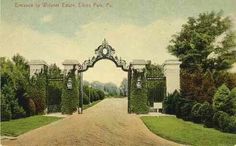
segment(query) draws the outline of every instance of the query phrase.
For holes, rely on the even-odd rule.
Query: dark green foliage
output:
[[[192,108],[191,110],[191,114],[193,122],[198,123],[202,122],[201,121],[201,116],[199,112],[200,106],[201,108],[201,104],[199,103],[195,103]]]
[[[231,30],[232,27],[230,18],[228,17],[223,18],[222,13],[210,12],[212,13],[203,13],[199,14],[198,18],[190,17],[188,18],[188,22],[182,26],[182,30],[178,34],[174,35],[171,41],[173,45],[168,45],[168,51],[173,55],[179,58],[182,62],[181,67],[191,70],[198,70],[198,69],[206,71],[207,70],[213,71],[214,70],[222,70],[227,69],[231,67],[235,60],[235,56],[232,52],[232,50],[235,46],[235,34]],[[218,53],[218,58],[211,58],[207,57],[214,51],[217,55]],[[218,44],[217,38],[225,35],[219,46]]]
[[[212,99],[216,90],[212,73],[208,72],[204,73],[200,71],[195,71],[189,72],[188,70],[182,69],[181,70],[181,77],[180,81],[181,89],[182,96],[188,99],[197,101],[198,102],[202,103],[205,101],[212,103]]]
[[[35,115],[36,111],[36,106],[34,102],[30,97],[28,100],[28,106],[29,104],[28,109],[29,113],[27,114],[30,116]]]
[[[36,109],[36,114],[43,114],[45,109],[46,109],[46,75],[44,73],[40,73],[36,75],[34,76],[36,77],[32,77],[30,81],[29,85],[27,89],[27,96],[32,99],[35,105]],[[32,111],[27,110],[27,114],[28,114]],[[28,108],[28,105],[27,106]]]
[[[232,89],[230,94],[229,97],[229,101],[230,99],[228,106],[227,104],[228,108],[228,111],[230,115],[235,115],[236,117],[236,87]]]
[[[224,132],[236,133],[236,117],[234,116],[228,116],[230,115],[222,111],[219,111],[215,113],[213,117],[213,121],[215,128],[216,128]]]
[[[163,112],[169,114],[174,114],[176,113],[175,109],[176,111],[176,102],[179,100],[180,96],[179,92],[177,91],[173,92],[175,93],[170,94],[164,98],[162,106],[163,106]]]
[[[221,87],[220,86],[214,96],[213,103],[213,108],[218,111],[223,111],[227,113],[230,113],[231,114],[233,106],[233,100],[231,100],[229,96],[230,92],[229,88],[224,84]]]
[[[221,72],[216,72],[214,73],[214,77],[213,77],[215,82],[215,86],[218,87],[219,87],[223,84],[225,84],[231,91],[235,86],[236,88],[236,73],[232,73],[225,71],[219,71]]]
[[[8,60],[3,57],[0,58],[1,72],[1,96],[3,96],[1,99],[4,105],[1,109],[2,112],[1,117],[2,120],[8,120],[12,118],[17,119],[15,118],[20,118],[25,116],[25,112],[23,108],[25,108],[24,104],[27,100],[25,94],[26,96],[27,78],[29,77],[27,64],[24,58],[18,54],[13,57],[13,61],[9,60]]]
[[[84,95],[83,100],[83,104],[86,104],[84,105],[91,103],[95,101],[104,99],[105,98],[105,94],[104,91],[103,91],[99,89],[95,89],[94,87],[89,87],[88,85],[84,85],[86,86],[83,86]]]
[[[6,121],[10,120],[12,116],[10,107],[8,103],[7,104],[7,100],[4,94],[1,94],[1,121]]]
[[[6,83],[2,89],[1,96],[2,96],[1,99],[2,102],[1,113],[4,113],[0,116],[2,117],[1,120],[7,120],[20,118],[25,117],[25,112],[21,106],[19,105],[18,100],[17,98],[16,100],[14,89],[8,85]]]
[[[180,108],[180,115],[182,119],[187,120],[191,120],[192,118],[191,114],[191,110],[193,106],[195,103],[194,101],[188,100],[183,100],[182,98],[182,106]]]
[[[83,104],[86,105],[90,103],[90,101],[88,96],[84,91],[83,94]]]
[[[212,120],[214,113],[212,106],[207,102],[205,102],[200,106],[199,111],[199,113],[201,118],[201,122],[207,127],[213,127],[213,123]]]
[[[99,90],[97,89],[96,91],[100,100],[104,99],[105,97],[105,93],[101,90]]]
[[[229,123],[228,124],[226,132],[227,130],[228,132],[236,134],[236,117],[235,116],[231,116],[230,119]]]
[[[164,78],[161,80],[153,80],[147,81],[147,87],[148,93],[149,105],[152,106],[154,102],[162,102],[164,97],[165,97],[165,92],[166,82]],[[163,67],[159,65],[155,65],[150,63],[146,66],[147,70],[146,76],[149,77],[164,77],[163,71]]]
[[[70,71],[66,77],[65,77],[63,85],[62,95],[62,99],[61,104],[62,102],[61,110],[63,114],[71,114],[75,111],[76,111],[78,104],[79,100],[78,91],[79,90],[78,85],[78,78],[77,80],[75,76],[75,72],[73,69],[71,72]],[[72,89],[67,89],[67,82],[70,77],[72,81]]]
[[[222,111],[218,111],[216,112],[215,112],[212,119],[214,127],[218,129],[219,129],[219,118],[221,115],[221,114],[225,113]]]
[[[134,113],[140,114],[143,113],[147,113],[149,112],[148,101],[147,92],[146,83],[144,75],[144,73],[139,73],[136,71],[134,71],[131,83],[131,89],[130,106],[130,111]],[[139,90],[136,86],[138,77],[141,77],[142,88],[140,89]]]

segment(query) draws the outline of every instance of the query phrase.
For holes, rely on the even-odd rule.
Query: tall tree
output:
[[[232,23],[229,17],[223,17],[221,12],[218,13],[213,12],[209,13],[203,13],[199,14],[198,18],[189,17],[187,23],[182,26],[182,30],[172,37],[174,38],[170,41],[172,44],[168,46],[168,51],[173,55],[179,58],[182,63],[181,68],[195,69],[193,70],[200,69],[204,71],[207,70],[213,71],[211,70],[224,70],[230,68],[235,61],[236,56],[232,49],[236,46],[235,39],[235,34],[231,31]]]
[[[127,78],[124,78],[121,83],[120,88],[121,91],[120,91],[123,96],[127,96],[128,94],[128,82]]]

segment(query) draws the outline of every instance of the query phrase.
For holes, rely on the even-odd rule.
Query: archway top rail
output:
[[[122,70],[127,72],[129,69],[129,65],[127,65],[126,61],[122,59],[117,57],[115,54],[115,49],[110,46],[106,40],[105,38],[104,40],[100,46],[96,49],[95,50],[95,56],[94,56],[90,59],[84,61],[80,68],[79,67],[78,72],[83,72],[87,70],[89,69],[87,68],[93,67],[95,63],[99,61],[100,60],[105,59],[113,61],[116,65],[116,66],[121,68]]]

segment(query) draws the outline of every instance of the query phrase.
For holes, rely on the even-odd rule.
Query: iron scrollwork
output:
[[[107,59],[113,61],[116,65],[118,67],[122,68],[122,70],[127,72],[129,70],[129,66],[127,65],[125,60],[122,59],[117,57],[118,56],[113,56],[115,55],[115,51],[114,48],[111,47],[105,39],[104,40],[103,42],[95,51],[96,56],[93,56],[92,59],[85,60],[82,65],[79,69],[78,72],[83,72],[87,70],[89,69],[87,68],[93,67],[96,62],[103,59]]]

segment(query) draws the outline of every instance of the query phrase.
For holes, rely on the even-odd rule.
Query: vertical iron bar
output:
[[[130,87],[131,89],[131,77],[132,71],[131,73],[131,69],[129,66],[128,77],[128,113],[131,113],[130,104],[130,97],[131,93],[129,92],[131,92]]]
[[[79,98],[79,112],[78,110],[79,114],[82,114],[83,112],[83,74],[81,71],[80,76],[80,88],[79,93],[80,91]]]

